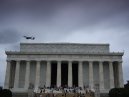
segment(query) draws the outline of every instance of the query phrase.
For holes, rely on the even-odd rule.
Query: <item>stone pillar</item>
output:
[[[119,77],[119,87],[124,87],[123,74],[122,66],[122,62],[121,60],[118,64],[118,69],[119,75],[118,79]]]
[[[111,62],[109,62],[109,70],[110,82],[110,89],[113,88],[114,88],[114,78],[113,67],[113,63]]]
[[[7,60],[6,73],[4,86],[5,89],[9,89],[9,85],[10,87],[9,83],[10,85],[10,73],[11,69],[10,71],[11,65],[11,61]]]
[[[57,87],[60,87],[61,85],[61,61],[58,61],[57,64]]]
[[[15,75],[14,84],[14,88],[18,88],[19,86],[19,79],[20,67],[20,61],[16,61],[16,66]]]
[[[68,86],[71,87],[72,87],[72,61],[69,61],[68,66]]]
[[[103,62],[99,62],[99,76],[100,84],[99,82],[100,90],[104,90],[104,79],[103,66]]]
[[[26,63],[26,67],[25,80],[25,84],[24,88],[27,89],[29,88],[30,82],[29,84],[30,72],[30,61],[27,61]]]
[[[46,87],[50,87],[51,83],[51,62],[49,61],[47,61],[47,65],[46,78]]]
[[[36,68],[36,77],[35,84],[35,88],[38,89],[40,85],[40,61],[37,61]]]
[[[78,70],[78,83],[79,87],[82,87],[83,89],[83,63],[80,61],[79,60],[79,64],[78,67],[79,65]]]
[[[93,75],[93,62],[91,61],[89,61],[89,85],[91,89],[94,88],[94,84]]]

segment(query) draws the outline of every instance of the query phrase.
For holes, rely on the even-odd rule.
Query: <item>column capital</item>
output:
[[[98,61],[99,63],[103,63],[105,61]]]
[[[22,61],[20,60],[14,60],[19,63],[20,62]]]
[[[58,59],[57,63],[61,63],[63,61],[59,60]]]
[[[39,64],[40,64],[41,61],[37,60],[36,63]]]
[[[24,60],[27,62],[31,62],[31,60]]]
[[[68,61],[69,65],[72,64],[73,61]]]
[[[84,62],[82,61],[77,61],[82,64]]]
[[[6,60],[6,62],[11,62],[11,60]]]
[[[90,61],[92,60],[88,61],[89,63],[93,63],[95,61]]]
[[[118,63],[123,63],[123,61],[118,61]]]
[[[43,60],[34,60],[37,62],[41,62]]]
[[[108,61],[109,63],[113,63],[113,61]]]
[[[45,62],[50,63],[51,63],[51,60],[48,60]]]

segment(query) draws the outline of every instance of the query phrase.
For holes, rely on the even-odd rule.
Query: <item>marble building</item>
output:
[[[20,51],[6,51],[7,59],[7,66],[5,80],[4,88],[10,88],[15,92],[27,92],[29,86],[31,85],[35,88],[43,87],[44,85],[47,87],[59,86],[63,86],[66,85],[70,87],[74,86],[83,87],[94,88],[98,87],[101,93],[107,93],[111,88],[118,87],[123,87],[123,77],[122,64],[122,60],[123,52],[110,52],[110,49],[109,44],[93,44],[71,43],[20,43]]]

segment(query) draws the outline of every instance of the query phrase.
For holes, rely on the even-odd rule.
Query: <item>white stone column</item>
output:
[[[10,73],[11,69],[10,71],[11,65],[11,61],[7,60],[6,73],[4,86],[4,89],[9,89],[10,79]]]
[[[103,67],[103,62],[99,62],[99,76],[100,84],[99,82],[100,90],[104,90],[104,80]]]
[[[46,87],[50,87],[51,83],[51,62],[49,61],[47,61],[47,65],[46,78]]]
[[[60,87],[61,85],[61,61],[58,61],[57,64],[57,87]]]
[[[24,88],[27,89],[29,88],[29,83],[30,85],[29,81],[30,75],[30,61],[26,61],[26,67],[25,80],[25,84]]]
[[[15,75],[14,84],[14,88],[19,88],[19,79],[20,67],[20,61],[18,61],[20,60],[16,61],[16,66]]]
[[[68,64],[68,86],[71,87],[72,87],[72,61],[69,61]]]
[[[118,69],[119,75],[118,79],[119,77],[119,85],[120,87],[124,87],[123,74],[122,65],[122,61],[121,61],[119,62],[118,63],[118,67],[119,71]]]
[[[113,88],[114,88],[114,78],[113,67],[113,63],[111,62],[109,62],[109,70],[110,82],[110,89]]]
[[[91,61],[89,61],[89,85],[91,89],[94,87],[93,72],[93,62]]]
[[[37,90],[40,84],[40,61],[37,61],[36,68],[36,78],[35,83],[35,87]]]
[[[78,83],[79,87],[82,87],[83,89],[83,64],[80,60],[79,62],[78,69]]]

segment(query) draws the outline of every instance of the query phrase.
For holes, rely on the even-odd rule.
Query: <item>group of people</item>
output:
[[[68,86],[62,87],[55,87],[57,86],[53,87],[45,87],[45,86],[42,88],[38,88],[36,89],[35,87],[34,92],[37,93],[83,93],[84,94],[89,93],[93,93],[96,91],[93,89],[91,89],[84,86],[83,88],[81,87],[66,87]]]

